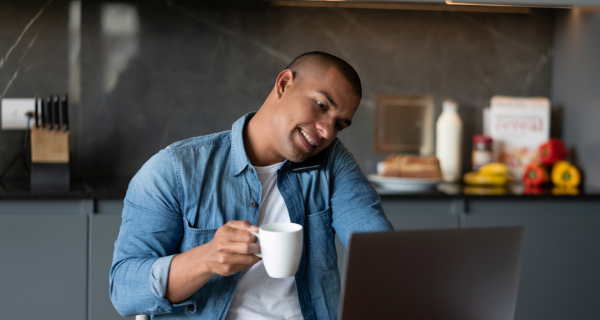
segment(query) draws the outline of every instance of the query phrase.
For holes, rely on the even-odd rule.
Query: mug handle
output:
[[[261,240],[260,239],[259,233],[251,232],[250,233],[256,236],[258,240],[257,242]],[[256,255],[258,257],[262,258],[262,254],[260,253],[254,253],[254,255]]]

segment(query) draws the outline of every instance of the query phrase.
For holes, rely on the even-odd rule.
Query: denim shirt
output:
[[[256,225],[262,193],[261,184],[245,152],[242,134],[244,125],[254,113],[250,113],[236,121],[229,131],[189,139],[175,143],[157,153],[143,166],[131,181],[125,197],[121,228],[115,247],[110,275],[110,297],[120,315],[153,314],[156,319],[224,319],[233,297],[241,272],[228,276],[215,275],[185,302],[174,304],[165,298],[170,263],[175,255],[211,241],[218,228],[231,220],[246,220]],[[326,164],[316,169],[299,172],[291,172],[287,159],[277,172],[277,186],[288,209],[291,221],[304,227],[304,246],[299,269],[295,276],[301,311],[305,319],[337,319],[340,283],[334,238],[336,233],[345,247],[352,232],[365,232],[393,230],[384,214],[379,197],[360,170],[353,157],[337,138],[331,144]]]

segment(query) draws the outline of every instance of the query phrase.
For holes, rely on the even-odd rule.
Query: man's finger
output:
[[[258,244],[257,243],[247,242],[229,242],[221,245],[222,250],[236,254],[241,254],[245,255],[252,254],[260,252],[260,248]]]
[[[244,230],[252,232],[257,232],[259,231],[258,227],[253,225],[249,222],[245,220],[233,220],[226,223],[226,225],[230,227],[235,229]]]
[[[220,237],[228,242],[256,242],[256,237],[247,230],[243,230],[232,228],[228,226],[224,226],[220,232]]]

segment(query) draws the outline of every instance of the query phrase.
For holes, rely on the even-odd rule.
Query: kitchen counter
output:
[[[5,179],[0,181],[0,200],[41,199],[39,200],[56,199],[124,199],[127,189],[129,180],[113,180],[109,181],[89,180],[78,180],[72,182],[70,190],[60,191],[52,190],[31,192],[29,180],[23,179]]]
[[[588,188],[577,189],[576,194],[561,194],[561,189],[545,188],[533,191],[526,190],[523,185],[515,184],[505,188],[479,188],[456,183],[441,183],[436,186],[427,190],[409,191],[392,191],[375,187],[383,200],[390,199],[496,199],[501,200],[528,199],[532,200],[536,199],[543,200],[553,199],[568,200],[600,200],[600,189]],[[0,200],[37,199],[124,199],[127,189],[130,180],[112,180],[108,181],[92,180],[83,180],[73,181],[69,191],[30,191],[30,185],[28,180],[24,179],[14,180],[6,179],[0,181]]]
[[[521,184],[511,184],[506,187],[491,188],[470,186],[459,183],[441,183],[429,189],[413,191],[396,191],[379,188],[376,184],[375,187],[383,200],[390,199],[482,199],[513,200],[517,199],[540,200],[600,200],[600,188],[581,188],[565,192],[563,189],[549,187],[532,190],[527,189]]]

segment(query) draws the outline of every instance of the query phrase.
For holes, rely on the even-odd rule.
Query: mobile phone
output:
[[[328,147],[318,154],[307,159],[302,162],[290,162],[289,165],[290,171],[295,172],[299,172],[317,169],[323,166],[326,162],[330,147]]]

